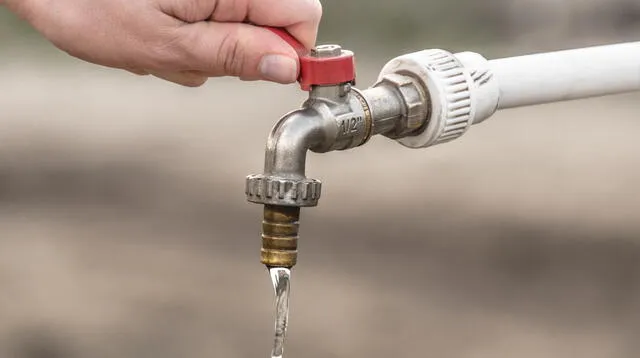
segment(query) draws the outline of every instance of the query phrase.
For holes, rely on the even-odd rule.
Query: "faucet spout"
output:
[[[246,191],[248,200],[255,203],[269,205],[303,207],[316,206],[319,199],[321,186],[320,181],[306,178],[305,173],[306,158],[308,150],[317,150],[324,146],[326,142],[332,142],[330,121],[322,116],[314,106],[307,106],[283,116],[273,128],[267,141],[263,174],[247,176]]]
[[[349,149],[362,145],[373,135],[375,130],[369,105],[363,94],[348,83],[334,86],[316,86],[310,92],[310,97],[301,108],[283,116],[272,129],[267,140],[263,173],[247,176],[246,187],[247,201],[264,205],[262,232],[261,262],[270,268],[278,267],[291,268],[296,264],[300,208],[317,206],[321,193],[321,181],[305,177],[306,154],[310,151],[318,153]]]
[[[316,206],[320,196],[321,184],[318,180],[305,178],[306,155],[309,150],[320,150],[326,142],[333,142],[330,136],[331,128],[330,121],[320,115],[312,105],[295,111],[282,117],[272,130],[267,141],[265,156],[264,174],[248,176],[246,192],[249,201],[264,204],[261,262],[270,268],[277,267],[291,268],[297,262],[297,248],[300,207]]]
[[[328,122],[312,107],[294,111],[282,117],[272,130],[268,138],[265,153],[264,174],[285,179],[305,179],[305,168],[307,151],[319,147],[329,139],[328,132]]]

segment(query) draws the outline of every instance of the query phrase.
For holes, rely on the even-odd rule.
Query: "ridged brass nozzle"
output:
[[[261,257],[261,262],[268,267],[282,267],[291,268],[297,263],[297,248],[300,208],[293,206],[265,205],[264,210]]]

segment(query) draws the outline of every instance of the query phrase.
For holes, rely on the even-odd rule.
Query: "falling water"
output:
[[[281,268],[272,268],[269,270],[276,297],[276,308],[275,331],[274,345],[271,354],[272,358],[282,358],[283,354],[284,342],[286,333],[289,310],[290,281],[291,275],[291,269]]]

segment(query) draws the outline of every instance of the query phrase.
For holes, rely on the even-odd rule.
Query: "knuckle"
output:
[[[246,54],[241,42],[241,37],[238,31],[233,30],[226,33],[221,40],[217,55],[217,63],[219,68],[226,74],[230,76],[241,76]]]

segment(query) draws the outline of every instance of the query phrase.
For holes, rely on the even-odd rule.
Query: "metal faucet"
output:
[[[479,54],[468,52],[453,54],[443,50],[425,50],[397,57],[384,66],[376,83],[363,91],[355,88],[355,62],[353,53],[335,45],[318,46],[308,53],[287,33],[278,29],[271,29],[299,51],[301,68],[299,81],[303,90],[309,91],[309,97],[300,108],[283,116],[271,131],[266,144],[264,170],[262,174],[247,176],[246,193],[248,201],[264,205],[261,262],[270,268],[278,267],[291,268],[296,264],[300,208],[317,206],[321,194],[321,182],[305,176],[306,151],[321,153],[363,146],[373,135],[382,135],[410,148],[422,148],[449,142],[461,137],[472,125],[480,123],[500,109],[606,95],[640,90],[640,42],[549,53],[489,61]]]

